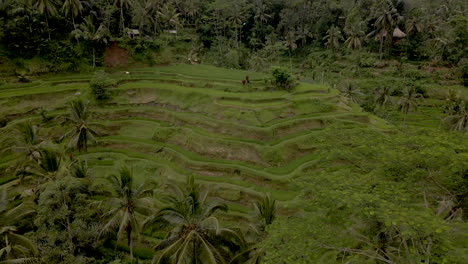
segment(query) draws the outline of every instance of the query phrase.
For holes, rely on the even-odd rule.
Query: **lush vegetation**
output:
[[[330,0],[225,0],[95,0],[0,0],[0,263],[396,263],[468,263],[468,95],[468,6],[466,1]]]

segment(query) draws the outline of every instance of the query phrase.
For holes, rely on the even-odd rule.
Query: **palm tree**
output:
[[[290,74],[292,74],[292,59],[291,54],[297,47],[296,41],[298,40],[298,36],[296,32],[293,30],[291,30],[287,32],[285,38],[285,43],[288,49],[289,58],[290,64]]]
[[[128,246],[130,251],[130,258],[133,259],[133,244],[132,233],[139,235],[140,227],[137,217],[137,211],[143,210],[146,211],[149,204],[148,196],[152,195],[153,191],[153,185],[145,183],[135,186],[133,175],[127,167],[122,167],[120,170],[118,175],[110,175],[108,180],[111,184],[113,191],[113,197],[109,198],[108,201],[110,208],[102,217],[107,218],[107,222],[104,226],[102,232],[111,232],[117,228],[117,240],[120,242],[125,231],[127,235]]]
[[[88,103],[80,99],[70,102],[70,119],[75,125],[75,127],[62,136],[61,140],[67,137],[72,137],[67,147],[73,148],[75,147],[79,152],[83,151],[87,152],[88,141],[97,142],[95,137],[98,134],[90,128],[88,122]]]
[[[166,198],[170,205],[161,209],[146,222],[157,219],[162,219],[173,227],[169,234],[154,248],[158,251],[162,251],[154,258],[153,263],[205,263],[210,264],[225,263],[230,254],[244,248],[245,244],[243,237],[238,235],[238,233],[230,229],[220,227],[218,219],[213,214],[219,210],[226,211],[227,206],[208,199],[208,191],[195,184],[193,177],[188,177],[187,185],[185,190],[173,185],[173,195]]]
[[[380,59],[382,59],[383,51],[383,44],[385,40],[391,40],[392,36],[393,29],[396,25],[397,21],[400,17],[397,10],[391,2],[387,1],[387,4],[383,4],[383,8],[378,11],[377,17],[374,23],[374,28],[375,28],[372,32],[367,35],[370,36],[374,35],[378,39],[380,44],[379,49]]]
[[[90,46],[92,47],[93,61],[93,68],[97,67],[96,66],[96,54],[95,49],[97,44],[102,43],[107,43],[107,37],[109,34],[107,27],[102,23],[97,29],[94,25],[92,16],[87,16],[89,17],[85,18],[83,23],[78,26],[79,27],[70,33],[78,39],[81,38],[90,42]]]
[[[45,15],[46,19],[47,30],[48,32],[49,40],[51,40],[49,25],[48,21],[49,17],[58,15],[57,7],[58,3],[56,0],[33,0],[34,6],[39,12],[41,15]]]
[[[353,102],[357,103],[358,96],[361,96],[362,94],[358,88],[353,84],[350,82],[346,82],[344,86],[340,91],[344,98],[345,96],[350,103]]]
[[[124,14],[123,10],[125,6],[125,8],[129,8],[130,6],[130,0],[115,0],[114,3],[114,5],[119,7],[120,11],[121,31],[123,36],[125,35],[125,31]]]
[[[449,126],[450,130],[467,132],[468,130],[468,110],[464,101],[461,101],[455,109],[446,117],[442,120]]]
[[[65,174],[67,169],[62,159],[62,155],[58,152],[50,148],[44,148],[40,150],[40,158],[36,165],[26,172],[39,177],[43,180],[49,181],[50,180],[54,180],[61,176]]]
[[[383,107],[384,107],[391,102],[392,99],[390,93],[391,93],[391,89],[388,87],[382,87],[380,88],[375,90],[376,97],[375,98],[375,102],[378,106]]]
[[[37,127],[33,125],[29,122],[25,122],[18,125],[18,126],[15,130],[15,135],[10,143],[12,147],[5,148],[4,151],[8,150],[12,150],[15,152],[19,153],[23,156],[28,160],[38,161],[40,155],[39,150],[41,146],[42,141],[40,137],[38,136]]]
[[[263,24],[267,23],[270,18],[271,20],[272,15],[270,14],[268,14],[268,9],[269,9],[264,0],[257,0],[256,2],[255,0],[255,6],[254,8],[255,12],[254,19],[257,23],[258,22],[263,25]]]
[[[38,253],[37,249],[33,242],[24,236],[17,234],[17,228],[12,225],[16,221],[34,213],[35,212],[26,202],[15,207],[7,211],[8,203],[6,192],[4,189],[0,194],[0,217],[2,221],[0,225],[0,263],[29,263],[39,260],[35,257]]]
[[[362,27],[362,22],[359,22],[359,24],[347,28],[345,31],[347,35],[347,39],[345,41],[345,45],[350,49],[357,49],[361,48],[362,44],[362,39],[365,34],[363,30],[361,29]]]
[[[63,12],[65,16],[70,16],[72,19],[73,24],[75,31],[76,29],[75,18],[80,14],[83,9],[82,1],[80,0],[64,0],[61,11]]]
[[[29,122],[25,122],[18,125],[14,131],[14,135],[10,138],[6,138],[2,145],[8,146],[3,149],[3,152],[8,151],[12,151],[18,155],[13,166],[16,175],[20,175],[20,180],[22,181],[24,176],[28,175],[31,168],[37,165],[41,158],[41,154],[40,150],[44,144],[39,136],[38,137],[37,127],[33,125]]]
[[[327,35],[322,39],[327,41],[326,45],[328,46],[326,47],[332,48],[334,52],[339,46],[340,40],[343,40],[343,37],[341,32],[337,26],[334,25],[330,27],[330,28],[326,33]]]
[[[167,3],[161,10],[157,12],[158,16],[158,18],[159,16],[166,27],[167,28],[174,27],[177,31],[177,28],[181,26],[181,23],[179,19],[180,13],[178,13],[176,9],[169,3]]]
[[[404,95],[400,98],[398,102],[399,110],[405,115],[404,120],[404,124],[406,120],[406,116],[411,109],[417,109],[419,99],[422,99],[423,97],[421,94],[417,93],[414,87],[407,87],[404,92]]]

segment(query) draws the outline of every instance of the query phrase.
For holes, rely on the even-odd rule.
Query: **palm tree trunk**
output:
[[[93,51],[93,68],[97,67],[96,66],[96,59],[95,52],[95,48],[94,45],[92,49]]]
[[[382,57],[383,53],[382,55],[383,49],[383,37],[380,37],[380,46],[379,48],[380,60],[382,60]]]
[[[122,36],[126,35],[125,34],[124,29],[124,20],[123,9],[123,5],[121,2],[120,12],[121,20],[122,32]]]
[[[48,20],[48,16],[46,13],[46,23],[48,35],[49,42],[51,39],[50,30]]]
[[[128,225],[127,228],[127,233],[128,243],[130,254],[130,260],[133,260],[133,242],[131,236],[132,229],[131,225]]]
[[[290,72],[292,76],[292,62],[291,53],[291,49],[289,49],[289,53],[290,67]]]
[[[72,21],[74,29],[75,31],[76,29],[76,25],[73,14],[72,16]],[[76,38],[78,44],[80,44],[79,38]]]

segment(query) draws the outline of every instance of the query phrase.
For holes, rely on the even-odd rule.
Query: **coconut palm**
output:
[[[13,146],[4,149],[4,151],[11,150],[19,154],[28,160],[38,161],[40,155],[39,150],[42,144],[42,139],[38,135],[37,127],[33,125],[29,122],[25,122],[18,125],[14,131],[14,136],[9,140],[6,141]]]
[[[82,1],[80,0],[64,0],[61,10],[66,17],[70,16],[72,19],[73,24],[75,31],[76,29],[75,18],[80,14],[83,9]]]
[[[52,17],[57,15],[58,13],[57,9],[58,3],[56,0],[33,0],[34,6],[39,12],[41,15],[45,15],[46,19],[47,30],[48,32],[49,40],[51,39],[49,25],[48,21],[49,17]]]
[[[290,72],[292,75],[292,60],[291,53],[298,47],[296,43],[299,38],[297,34],[294,30],[291,30],[287,32],[285,36],[285,42],[287,49],[288,47],[288,52],[290,64]]]
[[[115,0],[114,3],[115,6],[119,7],[120,11],[121,30],[123,36],[125,33],[125,26],[124,15],[124,11],[123,13],[124,8],[129,8],[131,3],[131,1],[129,0]]]
[[[370,36],[375,36],[377,40],[378,40],[380,44],[379,49],[380,59],[382,59],[383,51],[383,45],[385,40],[389,41],[392,37],[392,33],[394,28],[397,23],[398,19],[400,19],[400,15],[399,15],[397,10],[391,2],[387,0],[387,3],[382,5],[382,6],[378,11],[376,19],[374,23],[374,30],[367,35]]]
[[[95,27],[92,16],[88,16],[88,17],[84,19],[83,23],[79,25],[77,29],[73,30],[71,33],[75,38],[79,39],[81,38],[89,42],[92,48],[93,60],[93,68],[97,67],[96,66],[96,54],[95,50],[97,45],[101,43],[107,43],[107,36],[110,34],[107,28],[104,24],[100,24],[98,28]]]
[[[357,102],[359,96],[363,95],[362,94],[358,88],[353,84],[350,82],[346,82],[344,86],[340,91],[343,97],[347,99],[349,103],[353,102]]]
[[[468,130],[468,110],[464,101],[461,101],[455,109],[453,109],[452,113],[447,116],[443,120],[449,127],[451,130],[458,131],[467,132]]]
[[[365,33],[362,29],[362,23],[364,22],[359,22],[359,24],[346,28],[345,30],[347,37],[346,41],[345,39],[345,44],[347,48],[352,49],[360,49],[362,45],[362,39],[365,34]]]
[[[329,28],[329,29],[326,33],[327,35],[322,39],[326,41],[326,43],[327,47],[332,48],[334,51],[339,48],[340,39],[342,42],[343,38],[342,33],[338,27],[334,25]]]
[[[120,170],[118,175],[110,175],[108,179],[113,189],[113,196],[109,198],[107,202],[110,206],[109,210],[103,214],[103,218],[107,219],[107,221],[103,228],[102,233],[108,233],[117,229],[117,240],[121,241],[125,232],[127,235],[128,246],[130,250],[130,258],[133,259],[133,241],[132,234],[136,234],[138,236],[140,232],[140,227],[137,215],[137,211],[147,211],[150,203],[149,197],[153,192],[153,185],[151,184],[143,183],[137,186],[134,182],[133,174],[131,172],[127,167],[122,167]]]
[[[40,150],[40,158],[36,164],[27,170],[28,174],[38,177],[43,181],[48,181],[57,179],[59,177],[64,176],[67,171],[65,164],[62,158],[62,154],[50,148],[44,148]]]
[[[400,98],[397,104],[400,111],[405,115],[404,121],[405,123],[406,117],[406,116],[411,109],[417,109],[418,105],[418,101],[424,97],[421,94],[417,93],[414,87],[407,87],[404,92],[404,95],[400,97]]]
[[[214,215],[218,210],[227,211],[227,206],[208,199],[208,191],[195,184],[193,177],[189,177],[185,190],[173,185],[173,195],[165,198],[169,205],[159,210],[157,214],[151,217],[151,220],[159,219],[163,220],[173,227],[169,234],[154,248],[159,251],[152,263],[205,263],[210,264],[225,263],[229,256],[236,252],[243,249],[245,245],[244,239],[236,232],[230,229],[220,227],[218,219]]]
[[[35,257],[38,253],[37,249],[33,242],[24,236],[17,234],[17,228],[13,225],[16,221],[34,213],[35,211],[27,203],[21,204],[7,211],[8,203],[6,192],[4,189],[0,194],[0,219],[2,219],[0,226],[0,263],[29,263],[39,260]]]
[[[383,107],[384,107],[390,103],[391,103],[392,99],[391,94],[390,96],[391,90],[389,87],[380,87],[380,88],[375,90],[375,102],[378,106]]]
[[[158,16],[161,20],[167,29],[174,28],[177,30],[177,28],[181,26],[181,23],[179,19],[180,13],[178,13],[176,9],[169,3],[168,3],[162,7],[160,11],[157,12]]]
[[[98,134],[90,128],[88,122],[88,103],[80,99],[70,102],[70,119],[74,124],[76,126],[66,133],[61,139],[61,140],[67,137],[71,137],[68,147],[72,148],[76,148],[79,152],[83,151],[87,151],[88,142],[90,141],[95,143],[97,141],[95,137]]]

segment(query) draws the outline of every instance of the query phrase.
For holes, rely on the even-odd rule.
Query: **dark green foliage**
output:
[[[289,91],[291,91],[294,85],[294,80],[293,78],[286,68],[277,67],[272,70],[273,83],[277,88],[282,89]]]
[[[65,178],[46,184],[40,195],[38,203],[38,215],[34,222],[38,229],[35,236],[43,260],[49,263],[86,263],[96,258],[99,258],[99,253],[94,250],[104,241],[99,240],[98,235],[101,227],[97,213],[92,207],[90,187],[87,182],[71,177],[65,177]]]
[[[111,93],[110,88],[114,87],[116,85],[116,81],[113,79],[109,78],[109,77],[104,71],[100,71],[95,74],[95,75],[89,84],[91,91],[91,93],[96,101],[101,102],[105,101],[111,98]]]

